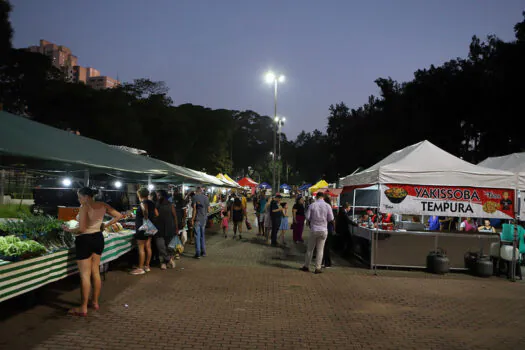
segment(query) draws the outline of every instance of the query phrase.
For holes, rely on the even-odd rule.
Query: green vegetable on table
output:
[[[72,248],[74,244],[75,237],[70,232],[64,232],[62,228],[63,222],[50,216],[39,215],[35,216],[31,215],[26,215],[20,220],[8,220],[0,224],[0,230],[8,234],[21,238],[23,241],[28,240],[33,240],[45,246],[49,252],[54,252],[60,250]]]
[[[32,240],[21,241],[18,237],[14,236],[9,236],[1,237],[0,235],[0,256],[11,258],[19,257],[20,258],[28,258],[33,257],[40,256],[46,253],[47,251],[45,247],[36,241]]]

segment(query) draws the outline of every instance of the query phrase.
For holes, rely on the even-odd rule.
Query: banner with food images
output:
[[[389,185],[381,185],[381,211],[391,213],[401,214],[432,215],[456,217],[491,218],[509,219],[514,217],[514,190],[508,189],[498,189],[446,186],[430,186],[387,184]]]

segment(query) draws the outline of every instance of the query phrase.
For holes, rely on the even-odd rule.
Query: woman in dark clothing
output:
[[[244,208],[243,208],[241,200],[239,198],[235,198],[230,212],[230,220],[233,221],[233,228],[234,234],[233,238],[235,239],[237,234],[237,231],[239,231],[239,239],[242,239],[242,225],[244,217]]]
[[[151,244],[151,236],[146,236],[144,231],[139,231],[139,229],[143,224],[144,219],[148,219],[154,222],[156,209],[154,203],[148,199],[149,191],[147,188],[141,188],[136,192],[140,201],[140,207],[137,209],[135,222],[136,230],[135,239],[136,237],[139,256],[139,264],[137,268],[133,269],[130,273],[133,275],[141,275],[150,271],[150,263],[152,255]]]
[[[156,208],[157,208],[159,214],[156,220],[156,226],[158,230],[157,234],[154,237],[155,243],[159,254],[160,266],[161,270],[165,270],[168,268],[166,267],[175,268],[174,256],[171,253],[171,249],[167,246],[176,233],[178,235],[178,221],[175,206],[168,201],[168,193],[164,190],[158,190],[157,195],[158,199]]]
[[[293,217],[293,241],[296,243],[303,242],[303,238],[302,238],[304,227],[305,218],[305,214],[304,197],[298,197],[292,209]]]
[[[335,230],[335,220],[328,222],[327,229],[328,229],[328,233],[324,248],[322,265],[326,268],[331,268],[332,264],[330,253],[330,249],[331,247],[333,234]],[[329,204],[331,208],[332,207],[330,195],[328,193],[324,198],[325,202]]]

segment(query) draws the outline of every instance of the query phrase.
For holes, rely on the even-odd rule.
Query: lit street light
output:
[[[281,161],[281,129],[287,119],[284,117],[275,117],[274,120],[276,124],[278,139],[278,149],[277,158],[279,162]],[[280,177],[282,168],[281,164],[279,164],[279,169],[277,175],[277,188],[279,191],[280,187]]]
[[[276,123],[275,127],[274,140],[274,152],[273,150],[274,157],[274,161],[272,175],[273,179],[272,183],[273,189],[275,189],[276,183],[275,173],[276,167],[275,160],[275,156],[277,153],[277,144],[276,140],[278,127],[277,124],[279,120],[277,116],[277,92],[278,84],[285,82],[285,75],[277,75],[270,71],[265,74],[265,79],[268,84],[274,84],[274,119]]]

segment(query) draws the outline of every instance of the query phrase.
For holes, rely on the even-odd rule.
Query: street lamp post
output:
[[[286,118],[284,117],[275,117],[274,122],[275,120],[277,130],[278,140],[278,157],[277,155],[278,162],[281,162],[282,159],[281,154],[281,129],[285,122]],[[280,179],[282,167],[282,163],[279,163],[279,170],[278,168],[277,179],[277,189],[280,189]]]
[[[266,74],[265,78],[267,83],[274,85],[274,119],[278,118],[277,117],[277,97],[278,83],[281,83],[285,81],[285,75],[277,75],[270,71]],[[276,178],[275,173],[276,169],[275,156],[277,153],[277,123],[275,126],[274,141],[273,148],[274,160],[272,168],[272,187],[275,191],[276,185]]]

